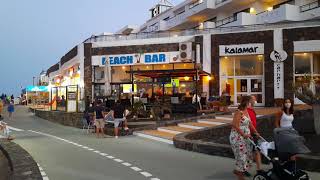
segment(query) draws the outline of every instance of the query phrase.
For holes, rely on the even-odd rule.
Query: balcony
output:
[[[253,15],[249,13],[242,12],[235,15],[231,16],[222,20],[216,22],[216,27],[227,27],[244,26],[254,24],[255,24],[255,19],[256,21],[255,15]]]
[[[190,4],[185,7],[185,11],[182,13],[177,15],[166,21],[166,26],[167,30],[174,28],[182,24],[190,22],[190,19],[195,18],[199,18],[199,16],[198,15],[208,9],[214,9],[213,0],[202,0],[204,1],[199,1],[195,3]]]
[[[317,0],[317,1],[312,2],[308,4],[301,6],[300,5],[300,10],[302,18],[303,19],[313,19],[320,18],[320,1]]]
[[[219,7],[217,6],[221,6],[227,3],[233,1],[231,0],[216,0],[215,5],[215,6]]]
[[[285,4],[271,11],[265,11],[256,15],[256,24],[275,23],[279,22],[292,21],[297,21],[301,20],[300,14],[300,10],[298,6],[287,4]]]

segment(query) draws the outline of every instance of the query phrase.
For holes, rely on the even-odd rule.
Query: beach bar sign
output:
[[[102,61],[102,65],[105,65],[107,61],[111,66],[123,66],[130,65],[149,64],[167,64],[173,61],[173,59],[179,56],[179,52],[162,52],[158,53],[148,53],[134,54],[130,54],[112,55],[102,56],[101,61]]]

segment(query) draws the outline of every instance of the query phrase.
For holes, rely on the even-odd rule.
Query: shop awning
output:
[[[131,71],[127,71],[125,72],[140,76],[152,78],[170,77],[181,77],[190,76],[188,77],[196,76],[197,72],[197,70],[193,69],[187,69],[189,70],[181,69],[177,69],[175,70],[147,70]],[[209,73],[202,71],[198,70],[198,75],[201,76],[206,76],[210,75]]]

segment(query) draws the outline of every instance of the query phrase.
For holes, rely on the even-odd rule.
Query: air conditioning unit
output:
[[[179,45],[179,49],[180,53],[179,58],[181,62],[191,62],[192,60],[192,42],[188,42],[184,43],[180,43]]]

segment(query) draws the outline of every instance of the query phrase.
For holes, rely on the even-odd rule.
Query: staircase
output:
[[[213,119],[201,119],[196,122],[179,123],[177,126],[158,127],[157,130],[148,130],[136,132],[132,133],[137,136],[154,140],[170,144],[173,144],[173,140],[174,136],[178,134],[183,133],[189,132],[194,130],[217,126],[230,123],[232,122],[232,115],[219,115],[221,116],[217,116]]]

